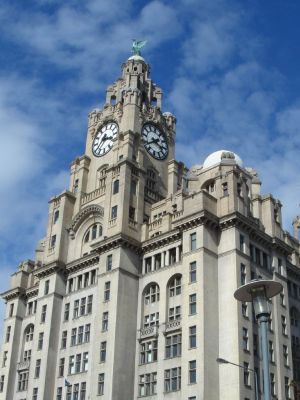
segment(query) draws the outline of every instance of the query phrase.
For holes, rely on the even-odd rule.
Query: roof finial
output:
[[[146,40],[144,41],[133,39],[132,38],[133,43],[132,44],[132,51],[134,55],[141,56],[141,49],[145,46],[147,42]]]

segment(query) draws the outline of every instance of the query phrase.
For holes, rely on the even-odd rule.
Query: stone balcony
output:
[[[17,371],[28,370],[29,370],[30,366],[30,360],[25,360],[27,361],[22,361],[18,363],[17,364]]]
[[[104,195],[106,190],[105,186],[98,188],[93,191],[89,193],[83,193],[81,197],[81,206],[85,205],[86,204],[91,201],[92,201],[97,198]]]
[[[175,319],[177,320],[170,321],[165,323],[165,328],[164,332],[165,334],[175,330],[180,330],[182,328],[181,319]]]
[[[158,326],[152,326],[144,328],[143,328],[139,330],[139,340],[141,340],[152,337],[158,336]]]

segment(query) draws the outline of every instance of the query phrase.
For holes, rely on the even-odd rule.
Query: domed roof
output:
[[[145,62],[145,60],[142,56],[138,55],[136,55],[136,54],[128,58],[128,62],[130,60],[141,61]]]
[[[243,167],[243,163],[240,157],[236,154],[230,151],[226,150],[220,150],[210,154],[205,160],[203,164],[203,168],[208,168],[221,163],[232,164],[236,164],[240,166],[241,168]]]

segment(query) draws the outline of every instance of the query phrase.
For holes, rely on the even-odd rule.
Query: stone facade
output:
[[[258,327],[253,317],[251,304],[239,304],[232,296],[237,287],[257,277],[276,280],[283,284],[284,292],[271,301],[272,315],[269,334],[270,368],[274,398],[280,399],[293,398],[300,376],[299,328],[300,294],[298,219],[294,220],[295,238],[281,228],[281,203],[271,196],[260,194],[260,182],[256,171],[244,167],[239,157],[232,152],[222,151],[211,154],[202,165],[189,169],[174,159],[176,119],[172,114],[162,112],[162,90],[150,80],[150,69],[141,56],[132,56],[122,67],[122,77],[107,89],[104,108],[89,113],[85,154],[74,161],[71,166],[69,189],[50,200],[47,233],[37,246],[35,261],[23,261],[12,276],[11,288],[2,295],[6,302],[4,341],[1,353],[0,400],[43,399],[82,399],[128,400],[144,397],[150,400],[159,399],[214,400],[255,399],[253,368],[257,373],[260,399],[262,388]],[[218,357],[243,365],[246,369],[216,363]]]

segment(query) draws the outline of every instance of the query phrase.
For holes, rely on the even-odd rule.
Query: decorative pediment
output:
[[[104,213],[104,208],[99,205],[93,204],[83,208],[77,213],[73,219],[71,224],[68,230],[70,235],[73,240],[77,231],[82,223],[87,217],[91,215],[103,217]]]

